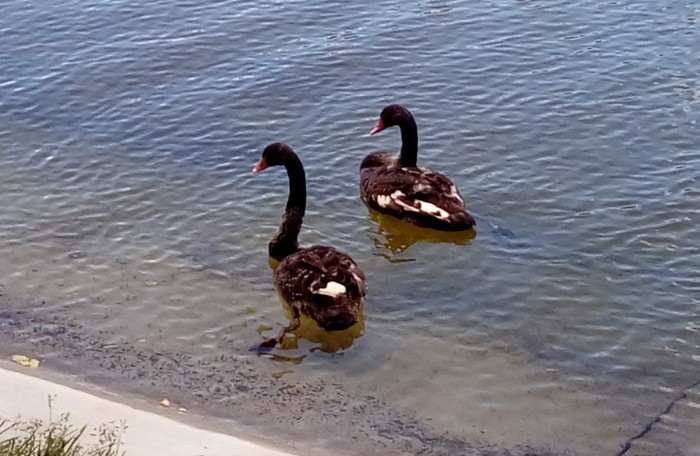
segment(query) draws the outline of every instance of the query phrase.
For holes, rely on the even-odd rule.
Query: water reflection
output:
[[[377,232],[370,232],[369,236],[374,246],[374,254],[386,258],[389,262],[399,263],[412,261],[416,259],[397,256],[419,241],[435,243],[452,243],[458,245],[468,245],[476,236],[476,231],[472,229],[456,232],[441,231],[417,226],[388,215],[383,214],[368,208],[372,220],[378,224]]]
[[[303,314],[299,315],[299,325],[294,329],[288,330],[289,326],[282,330],[281,334],[267,339],[251,348],[260,354],[264,354],[275,360],[296,363],[300,363],[308,354],[318,350],[327,353],[335,353],[349,348],[355,340],[364,334],[365,321],[364,308],[358,315],[358,322],[347,329],[338,331],[327,331],[323,329],[311,318]],[[279,297],[286,315],[290,322],[290,326],[294,324],[294,316],[291,306],[283,299]]]
[[[363,335],[365,323],[364,308],[360,309],[357,323],[346,329],[337,331],[327,331],[322,328],[311,318],[303,313],[299,315],[297,324],[292,307],[282,297],[278,295],[283,308],[290,323],[279,334],[251,347],[251,351],[256,351],[278,361],[283,361],[299,363],[310,353],[319,350],[326,353],[333,353],[347,349],[352,345],[353,341]],[[268,263],[273,270],[277,268],[280,262],[268,256]]]

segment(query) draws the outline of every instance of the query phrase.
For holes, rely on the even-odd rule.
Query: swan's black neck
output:
[[[279,261],[287,256],[296,252],[300,249],[298,241],[298,236],[301,228],[303,217],[303,213],[297,208],[292,208],[285,211],[280,225],[268,246],[269,255],[273,258]]]
[[[293,153],[288,155],[284,158],[283,163],[287,171],[289,182],[289,195],[285,211],[280,225],[276,233],[269,244],[269,253],[271,257],[279,260],[299,250],[298,237],[301,228],[303,217],[305,213],[306,197],[306,189],[305,174],[303,166],[297,155]]]
[[[296,154],[290,154],[285,157],[283,163],[287,171],[289,182],[289,194],[286,207],[286,211],[290,211],[292,209],[297,209],[302,217],[305,213],[306,199],[306,187],[305,172],[302,163]]]
[[[417,154],[418,142],[417,127],[414,119],[410,113],[405,113],[409,115],[400,117],[398,124],[401,130],[402,144],[399,159],[401,166],[408,167],[415,167],[417,164]]]

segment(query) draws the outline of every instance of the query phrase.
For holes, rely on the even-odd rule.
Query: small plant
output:
[[[4,419],[0,419],[0,456],[124,456],[124,452],[120,452],[121,436],[126,429],[124,421],[117,425],[102,425],[95,429],[95,432],[90,434],[97,443],[87,445],[80,441],[86,431],[86,426],[75,428],[69,422],[69,414],[61,414],[56,421],[52,416],[52,401],[49,396],[49,421],[46,425],[41,419],[27,422],[19,421],[14,422]]]

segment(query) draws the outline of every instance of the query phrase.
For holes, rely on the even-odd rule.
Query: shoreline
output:
[[[215,359],[199,359],[184,351],[162,351],[124,341],[115,344],[85,330],[90,327],[59,315],[40,315],[33,310],[21,311],[8,310],[0,316],[0,340],[4,353],[0,362],[0,402],[4,394],[3,368],[47,381],[53,385],[62,385],[110,402],[116,402],[194,427],[279,449],[281,455],[329,456],[333,455],[484,454],[553,456],[560,453],[549,444],[532,446],[530,442],[490,441],[451,434],[436,423],[423,421],[371,391],[346,390],[341,379],[325,378],[300,380],[294,373],[288,373],[282,364],[258,361],[242,351],[246,344],[231,345],[230,352]],[[31,369],[9,362],[13,353],[24,354],[42,360],[39,369]],[[47,394],[40,395],[35,410],[39,418],[48,418]],[[108,416],[98,420],[90,417],[88,427],[118,421],[117,417]],[[162,407],[159,403],[166,396],[172,404],[170,408]],[[213,454],[194,450],[187,455],[209,456]],[[186,406],[188,413],[178,414],[177,408]],[[56,410],[57,415],[68,410],[73,415],[71,408]],[[25,390],[17,385],[14,393]],[[259,455],[251,451],[242,454]]]
[[[240,431],[236,435],[214,431],[192,423],[196,418],[159,405],[149,405],[145,401],[125,400],[119,395],[100,391],[93,385],[75,385],[69,386],[42,372],[24,367],[17,366],[3,359],[0,363],[0,418],[10,420],[18,419],[22,421],[40,420],[47,421],[50,413],[55,418],[68,412],[70,424],[78,427],[87,426],[88,433],[103,424],[124,422],[127,428],[122,434],[122,448],[126,456],[144,454],[155,456],[190,456],[194,454],[205,456],[240,454],[255,456],[297,456],[301,454],[299,449],[247,435]],[[51,411],[47,402],[51,396]]]

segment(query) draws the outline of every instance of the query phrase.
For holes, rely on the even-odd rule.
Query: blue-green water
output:
[[[700,8],[692,3],[519,1],[457,2],[151,2],[95,1],[10,2],[0,6],[0,270],[4,351],[29,350],[47,367],[117,390],[147,396],[167,394],[197,413],[233,420],[277,440],[359,454],[471,454],[472,448],[530,446],[540,452],[612,455],[673,402],[673,409],[632,445],[633,454],[698,454],[700,388],[692,387],[700,378],[700,131]],[[266,250],[286,201],[287,181],[282,169],[250,174],[265,144],[280,140],[295,147],[307,169],[309,201],[302,242],[332,244],[354,256],[370,278],[363,336],[339,354],[310,351],[310,341],[280,356],[306,356],[299,365],[255,356],[247,347],[279,331],[288,321],[273,288]],[[407,106],[419,122],[419,164],[447,173],[459,187],[478,223],[476,237],[466,244],[417,242],[400,252],[358,199],[359,163],[366,154],[380,148],[399,149],[398,131],[367,136],[383,106],[394,101]]]

